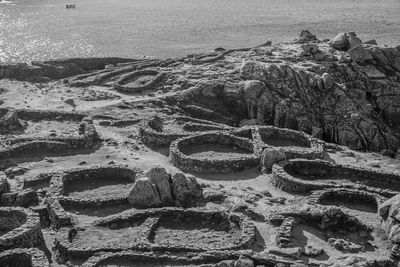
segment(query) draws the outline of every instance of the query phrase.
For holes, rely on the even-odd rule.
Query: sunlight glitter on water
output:
[[[92,56],[114,56],[133,57],[143,55],[158,57],[169,57],[182,56],[191,53],[212,51],[216,47],[232,48],[254,46],[269,40],[276,42],[293,40],[302,29],[310,29],[321,39],[334,37],[337,33],[345,31],[355,31],[364,40],[376,38],[380,44],[400,45],[400,0],[383,0],[378,3],[374,0],[340,0],[336,1],[326,0],[247,0],[116,0],[72,0],[77,9],[66,9],[64,0],[15,0],[0,3],[0,61],[26,61],[65,57]]]

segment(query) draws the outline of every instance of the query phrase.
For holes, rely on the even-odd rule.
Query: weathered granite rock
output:
[[[149,126],[153,129],[159,132],[161,132],[163,129],[163,120],[159,117],[158,116],[154,116],[149,122]]]
[[[350,34],[349,36],[348,34],[348,39],[349,49],[359,46],[362,46],[362,42],[361,39],[360,39],[354,35]]]
[[[278,149],[270,148],[268,148],[264,150],[261,157],[261,165],[265,167],[267,170],[271,170],[272,166],[276,163],[286,159],[286,154]]]
[[[198,183],[195,177],[191,176],[186,176],[182,173],[173,173],[172,175],[168,174],[164,168],[156,167],[146,173],[147,177],[144,177],[137,180],[130,191],[128,199],[133,206],[140,208],[160,207],[167,206],[175,206],[188,207],[195,206],[199,200],[203,198],[203,192],[202,188]]]
[[[173,204],[173,201],[171,193],[170,180],[169,182],[170,176],[165,169],[165,168],[160,167],[156,167],[149,170],[146,174],[146,176],[150,178],[150,180],[156,187],[158,191],[160,198],[160,199],[163,204],[168,206]]]
[[[197,201],[203,196],[203,192],[201,187],[198,183],[195,177],[191,176],[186,176],[182,173],[175,173],[171,175],[171,185],[172,195],[174,199],[176,206],[188,207],[196,204]]]
[[[142,177],[144,178],[137,179],[129,193],[128,199],[129,203],[138,208],[142,208],[157,207],[162,206],[162,202],[156,186],[152,182],[149,177]]]
[[[393,197],[382,204],[379,209],[379,213],[383,220],[382,227],[389,239],[393,245],[391,256],[395,259],[400,260],[400,255],[398,252],[398,248],[400,244],[400,194]]]
[[[301,42],[306,42],[315,41],[317,40],[316,35],[311,33],[310,31],[306,30],[302,30],[299,35],[298,41]]]
[[[374,45],[378,45],[376,40],[374,39],[370,39],[372,40],[365,41],[364,44]]]
[[[346,50],[349,45],[348,39],[348,35],[345,33],[340,33],[332,39],[329,43],[330,46],[336,49],[341,50]]]
[[[353,62],[355,62],[361,65],[363,65],[367,63],[369,61],[373,60],[373,57],[369,51],[362,46],[360,45],[358,46],[356,46],[350,49],[349,50],[348,52]]]
[[[0,197],[5,193],[9,192],[9,186],[6,175],[2,172],[0,172]]]

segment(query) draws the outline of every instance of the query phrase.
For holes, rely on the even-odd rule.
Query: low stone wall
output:
[[[74,64],[80,68],[86,71],[90,71],[104,69],[106,65],[116,65],[122,63],[134,62],[135,60],[130,58],[110,57],[101,57],[97,58],[74,58],[56,59],[42,62],[45,64],[53,65],[58,66],[62,66],[66,64]]]
[[[0,109],[0,134],[5,134],[9,133],[9,132],[22,127],[22,125],[20,124],[16,109]]]
[[[290,218],[294,219],[298,223],[318,228],[318,229],[337,228],[337,227],[353,231],[365,231],[369,234],[372,230],[372,229],[356,217],[342,211],[344,210],[337,207],[327,206],[319,206],[309,205],[305,204],[300,208],[297,206],[293,206],[287,207],[275,213],[270,215],[269,221],[273,224],[278,225],[282,225],[286,218]]]
[[[159,129],[155,129],[152,123],[154,120],[154,118],[146,122],[140,127],[139,132],[140,137],[143,143],[147,145],[162,146],[170,145],[171,142],[179,138],[187,136],[196,134],[207,131],[214,131],[229,130],[233,128],[225,125],[212,122],[206,120],[196,119],[184,116],[174,116],[168,120],[164,120],[160,118],[160,122],[164,127],[164,124],[178,124],[177,127],[182,127],[182,131],[178,132],[167,132]]]
[[[121,77],[114,85],[114,89],[115,89],[120,92],[127,93],[139,93],[145,90],[149,90],[156,86],[165,76],[165,73],[154,70],[138,70],[140,71],[135,71],[131,73],[129,73]],[[150,75],[154,76],[150,82],[144,85],[140,86],[136,86],[132,87],[125,85],[128,81],[132,79],[138,77],[143,76],[146,75]]]
[[[90,117],[84,117],[78,128],[78,135],[75,136],[71,135],[52,137],[53,136],[43,137],[35,137],[31,138],[27,137],[19,138],[19,137],[7,139],[6,142],[9,145],[0,149],[0,159],[4,159],[10,157],[17,157],[24,153],[36,151],[37,152],[44,151],[52,152],[63,151],[68,149],[91,148],[99,139],[98,135]],[[80,118],[80,114],[74,114],[66,113],[58,114],[57,112],[46,112],[42,113],[39,111],[30,111],[22,110],[17,112],[22,118],[27,119],[36,120],[40,118],[43,119],[55,119],[62,120],[70,118],[74,120]],[[39,116],[43,114],[43,118]],[[60,116],[54,117],[59,114]]]
[[[79,198],[66,196],[66,188],[69,184],[82,182],[90,180],[95,180],[104,177],[112,179],[118,176],[126,177],[134,182],[137,176],[141,171],[138,169],[133,169],[120,165],[115,165],[113,166],[108,165],[104,166],[96,166],[88,168],[80,168],[68,170],[66,171],[53,173],[50,182],[46,197],[46,202],[50,220],[54,227],[57,228],[73,225],[72,219],[64,209],[63,205],[67,205],[77,207],[95,207],[99,208],[117,204],[128,204],[128,193],[110,197],[100,196],[96,198]]]
[[[293,236],[292,237],[292,232],[293,228],[296,224],[297,223],[295,219],[291,217],[286,217],[283,221],[279,228],[278,232],[276,236],[276,245],[279,247],[283,248],[294,247],[294,244],[292,240]]]
[[[250,139],[235,136],[227,133],[215,132],[211,132],[203,134],[181,138],[172,142],[170,146],[170,155],[172,163],[177,167],[185,171],[210,173],[217,172],[233,172],[256,166],[259,164],[260,156],[254,153],[253,144]],[[199,159],[185,154],[180,150],[186,146],[190,146],[194,144],[203,144],[206,143],[213,143],[218,144],[233,145],[245,150],[252,152],[252,154],[243,154],[243,156],[231,159]]]
[[[16,248],[23,247],[32,247],[40,244],[44,242],[43,237],[41,230],[39,216],[35,213],[28,209],[21,208],[17,207],[0,207],[0,215],[1,227],[4,227],[8,229],[8,232],[0,236],[0,251]],[[12,226],[15,225],[15,228]]]
[[[374,208],[378,209],[379,205],[388,199],[377,194],[355,189],[339,188],[330,188],[332,189],[318,190],[313,192],[308,198],[308,203],[313,204],[330,205],[329,202],[333,200],[340,201],[348,201],[351,203],[355,203],[360,204],[364,203]]]
[[[168,252],[180,253],[189,252],[205,252],[214,250],[218,251],[235,250],[246,248],[253,244],[255,239],[255,228],[251,221],[241,215],[233,213],[226,213],[222,211],[218,211],[202,209],[161,208],[127,212],[101,219],[93,223],[94,226],[105,227],[112,229],[120,229],[139,222],[140,236],[132,236],[132,241],[129,245],[129,250],[144,251],[150,251],[163,253]],[[220,247],[212,249],[213,244],[205,243],[201,240],[193,246],[187,247],[184,240],[169,239],[166,245],[152,243],[151,239],[158,226],[160,220],[165,216],[177,218],[188,217],[193,217],[194,221],[203,220],[208,221],[212,218],[217,217],[226,220],[227,225],[239,227],[240,233],[240,241],[234,243],[229,243]],[[83,247],[73,243],[74,237],[79,233],[76,231],[85,231],[85,229],[63,229],[58,232],[56,238],[55,245],[60,261],[64,262],[70,259],[86,259],[98,252],[120,252],[127,249],[119,244],[91,244],[90,247]]]
[[[235,261],[239,259],[240,255],[237,251],[209,251],[206,253],[188,253],[181,255],[178,257],[168,254],[161,254],[141,252],[143,253],[128,251],[119,252],[101,253],[91,257],[81,266],[84,267],[97,267],[113,263],[117,265],[119,260],[125,264],[128,262],[133,265],[142,263],[145,264],[153,264],[156,266],[172,265],[171,266],[179,265],[190,266],[203,266],[214,267],[221,266],[217,263],[223,264],[227,264],[227,266],[234,266]]]
[[[130,72],[136,70],[136,66],[131,66],[129,67],[121,68],[119,69],[111,68],[93,72],[76,76],[69,79],[68,83],[70,86],[79,87],[95,85],[97,85],[101,84],[108,79],[121,75],[125,73]]]
[[[32,267],[50,267],[49,262],[44,252],[36,248],[25,249],[19,248],[20,249],[7,250],[0,253],[0,266],[11,267],[15,266],[16,267],[23,267],[27,266]]]
[[[84,113],[73,112],[61,111],[43,110],[25,109],[24,109],[18,109],[16,110],[18,118],[24,120],[46,120],[67,121],[81,121],[86,117],[88,117],[88,115]]]
[[[193,65],[197,65],[211,63],[224,59],[224,53],[211,53],[213,54],[209,54],[197,56],[193,57],[190,61]]]
[[[310,176],[311,179],[314,176],[320,176],[320,180],[325,179],[330,176],[336,175],[340,175],[357,178],[360,181],[366,181],[367,183],[373,181],[378,181],[389,188],[393,188],[393,186],[400,186],[400,176],[393,173],[380,172],[372,169],[366,169],[336,164],[321,160],[291,159],[293,160],[284,161],[274,165],[272,169],[273,176],[272,181],[275,186],[287,192],[307,194],[314,190],[320,190],[330,188],[351,188],[358,189],[388,197],[393,196],[399,192],[393,190],[370,186],[371,185],[363,185],[352,183],[337,183],[317,182],[313,180],[309,180],[297,178],[290,173],[298,173],[305,177]]]
[[[261,126],[259,127],[254,127],[253,134],[254,138],[255,146],[262,150],[267,149],[273,148],[277,149],[282,152],[286,155],[286,159],[301,158],[312,159],[319,158],[323,158],[324,154],[324,148],[322,144],[319,140],[308,135],[302,132],[284,128],[280,128],[272,126]],[[265,143],[265,140],[269,138],[277,138],[287,140],[295,145],[292,146],[275,146]]]

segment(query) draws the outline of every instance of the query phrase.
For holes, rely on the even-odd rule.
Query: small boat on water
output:
[[[67,9],[71,9],[76,8],[76,5],[74,4],[67,4],[66,7]]]

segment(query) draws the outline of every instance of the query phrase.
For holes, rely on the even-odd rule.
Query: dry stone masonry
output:
[[[373,40],[365,42],[353,32],[342,33],[331,39],[322,41],[309,31],[303,30],[295,41],[272,45],[269,40],[257,47],[234,49],[216,48],[214,52],[169,59],[137,58],[85,58],[65,59],[0,66],[0,266],[131,266],[272,267],[337,266],[396,267],[400,259],[400,174],[399,170],[400,110],[400,47],[380,46]]]

